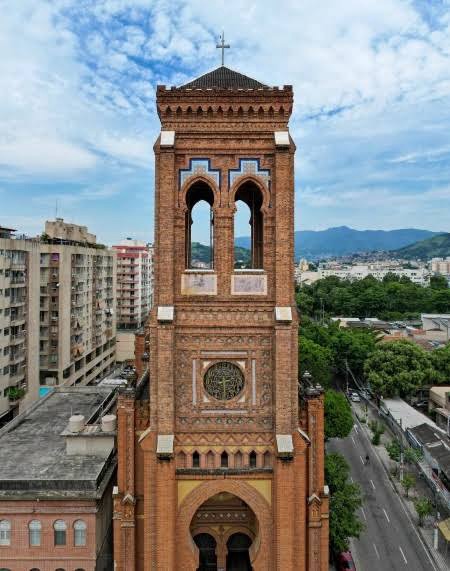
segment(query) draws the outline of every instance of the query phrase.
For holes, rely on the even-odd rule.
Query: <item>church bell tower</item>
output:
[[[115,562],[117,571],[246,571],[328,571],[328,495],[324,480],[324,441],[323,396],[320,388],[298,389],[298,321],[294,295],[294,143],[287,128],[293,105],[292,86],[270,87],[223,66],[181,87],[157,87],[157,107],[162,130],[155,144],[155,280],[154,305],[146,331],[143,358],[148,360],[148,370],[133,389],[127,389],[119,396],[119,469],[114,501]],[[234,248],[239,211],[246,212],[249,224],[248,253]],[[200,234],[208,244],[200,248],[195,239]]]

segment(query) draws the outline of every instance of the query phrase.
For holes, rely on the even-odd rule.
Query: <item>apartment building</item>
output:
[[[106,375],[115,366],[116,329],[115,324],[116,286],[115,253],[96,243],[96,238],[83,227],[65,223],[62,219],[46,223],[45,232],[40,239],[14,239],[12,232],[3,232],[0,238],[0,298],[0,392],[0,414],[8,415],[21,397],[27,406],[54,385],[87,384]]]
[[[136,330],[143,325],[149,313],[152,303],[153,281],[153,246],[139,241],[128,238],[112,248],[117,252],[117,329],[127,329]]]
[[[432,272],[441,275],[450,276],[450,255],[445,258],[439,257],[432,258],[430,263]]]

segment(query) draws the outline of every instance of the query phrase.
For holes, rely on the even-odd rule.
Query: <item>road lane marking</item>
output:
[[[423,551],[427,557],[431,566],[434,571],[438,571],[438,570],[428,550],[418,532],[412,520],[396,490],[393,484],[386,474],[387,470],[384,466],[376,450],[374,448],[374,454],[378,461],[382,469],[386,475],[385,479],[389,484],[402,509],[406,516],[410,524],[411,528],[415,534],[419,542],[422,547]],[[361,425],[361,430],[369,444],[371,443],[369,437],[366,432],[363,430]]]
[[[388,522],[389,524],[390,522],[390,520],[387,513],[385,509],[383,507],[383,511]]]
[[[374,480],[370,479],[370,482],[374,490],[375,490],[375,486],[373,481]]]
[[[364,510],[361,506],[361,510],[365,521],[367,521],[367,518]]]
[[[401,547],[399,545],[399,549],[406,565],[408,564],[407,560],[403,551]]]
[[[361,455],[359,456],[362,464],[364,465],[364,461]]]
[[[351,436],[351,439],[354,445],[356,446],[356,444],[353,436]]]
[[[373,545],[377,558],[380,559],[380,556],[376,546],[374,542]]]

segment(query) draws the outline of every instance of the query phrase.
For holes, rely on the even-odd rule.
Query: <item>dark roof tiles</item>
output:
[[[225,66],[220,67],[197,78],[181,87],[182,89],[186,88],[191,89],[257,89],[266,88],[266,85],[254,79],[230,69]]]

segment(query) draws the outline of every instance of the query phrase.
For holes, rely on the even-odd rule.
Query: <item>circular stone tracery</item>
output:
[[[204,387],[206,392],[211,396],[219,400],[230,400],[238,395],[244,387],[244,377],[242,372],[238,366],[229,362],[224,361],[213,364],[207,371],[204,377]]]

